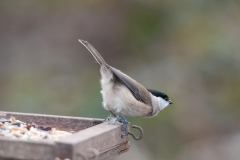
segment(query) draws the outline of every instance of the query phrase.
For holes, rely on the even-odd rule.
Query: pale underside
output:
[[[151,106],[147,105],[142,102],[137,100],[130,91],[125,85],[119,82],[113,82],[114,79],[113,74],[110,70],[102,66],[100,71],[101,71],[102,78],[101,81],[102,91],[101,91],[103,99],[103,107],[107,110],[111,110],[121,114],[125,116],[140,117],[149,117],[153,111],[153,109]]]

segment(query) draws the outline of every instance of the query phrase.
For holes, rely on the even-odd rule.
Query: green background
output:
[[[109,114],[101,107],[100,80],[99,67],[86,49],[77,40],[82,39],[89,41],[102,55],[109,64],[121,70],[148,88],[156,89],[168,94],[174,104],[165,109],[152,119],[128,118],[131,123],[141,126],[145,130],[144,138],[140,141],[131,140],[131,148],[129,152],[119,156],[114,160],[127,159],[150,160],[214,160],[239,159],[240,141],[240,93],[240,1],[228,0],[185,0],[175,1],[171,0],[153,1],[136,0],[128,1],[105,0],[99,1],[90,0],[86,1],[40,0],[19,1],[13,0],[1,0],[0,5],[0,110],[6,111],[100,118],[106,118]]]

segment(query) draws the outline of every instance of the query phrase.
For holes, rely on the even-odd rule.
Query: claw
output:
[[[135,128],[139,130],[140,132],[140,133],[139,137],[136,137],[134,133],[129,131],[128,130],[128,125],[129,123],[125,117],[120,113],[118,114],[122,117],[121,118],[115,114],[112,110],[109,110],[109,111],[116,119],[114,123],[117,121],[121,123],[123,123],[123,125],[121,129],[121,130],[125,132],[125,133],[121,135],[123,136],[127,136],[128,134],[132,136],[135,140],[141,140],[143,136],[143,130],[140,126],[132,125],[132,128]]]
[[[122,117],[120,118],[121,117],[117,117],[117,121],[120,121],[118,122],[123,123],[122,130],[123,131],[125,132],[124,136],[126,136],[128,133],[128,125],[129,123],[125,117],[121,114],[118,114]]]

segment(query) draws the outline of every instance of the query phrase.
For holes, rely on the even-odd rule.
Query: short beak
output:
[[[173,104],[174,103],[170,100],[168,100],[169,104]]]

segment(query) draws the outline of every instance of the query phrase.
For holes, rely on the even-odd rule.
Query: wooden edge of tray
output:
[[[117,123],[117,124],[112,125],[105,122],[100,124],[86,129],[74,134],[74,135],[64,138],[57,142],[57,154],[60,158],[64,158],[77,159],[79,154],[85,155],[87,157],[91,157],[91,149],[97,150],[99,153],[103,153],[108,151],[112,148],[120,145],[121,144],[126,143],[130,140],[128,136],[122,136],[122,124]]]

